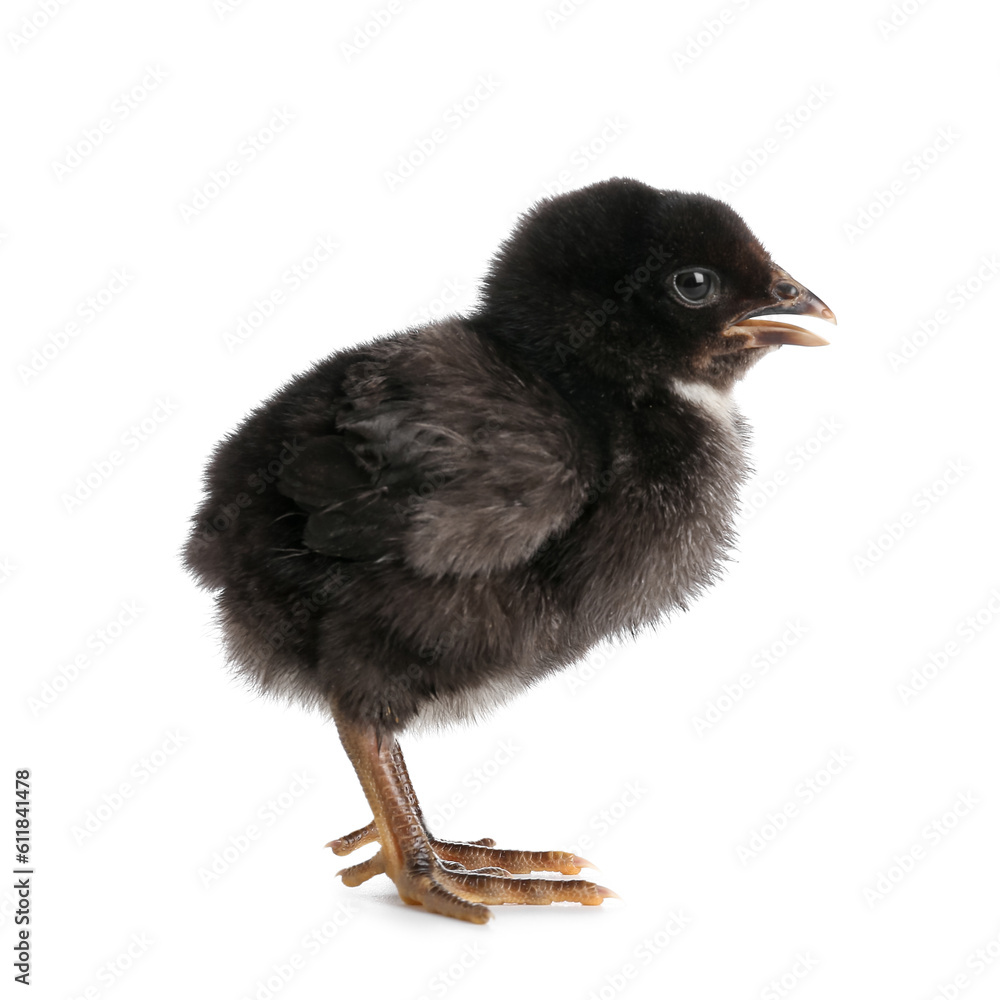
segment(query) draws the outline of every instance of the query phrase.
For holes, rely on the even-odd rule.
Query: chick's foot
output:
[[[404,902],[423,906],[429,911],[481,924],[491,919],[487,904],[512,903],[539,905],[567,901],[596,906],[616,893],[589,881],[518,877],[530,872],[549,871],[577,875],[583,867],[594,867],[586,860],[568,852],[500,850],[489,837],[473,842],[450,841],[435,838],[427,831],[398,743],[393,739],[380,743],[375,732],[336,716],[344,746],[357,771],[375,818],[367,826],[326,844],[340,857],[377,841],[381,847],[373,857],[338,872],[346,885],[356,886],[379,874],[389,875]]]

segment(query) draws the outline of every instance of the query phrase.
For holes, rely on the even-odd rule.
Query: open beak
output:
[[[814,316],[836,325],[836,318],[832,310],[810,290],[793,279],[785,271],[775,268],[771,292],[771,301],[746,313],[723,331],[724,336],[743,336],[749,338],[742,346],[747,348],[780,345],[813,346],[824,346],[830,343],[822,337],[802,327],[783,322],[771,317],[790,315]]]

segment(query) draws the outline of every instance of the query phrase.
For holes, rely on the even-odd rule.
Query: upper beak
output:
[[[836,324],[836,318],[833,312],[821,299],[782,270],[775,268],[771,291],[771,301],[746,313],[723,331],[724,335],[741,335],[749,338],[743,347],[760,347],[776,345],[822,346],[830,343],[820,336],[804,328],[769,318],[772,315],[804,315],[813,316]]]

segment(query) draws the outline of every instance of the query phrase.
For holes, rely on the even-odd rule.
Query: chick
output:
[[[747,474],[747,425],[732,403],[731,388],[757,361],[783,344],[822,345],[825,339],[773,317],[804,314],[835,322],[831,309],[776,264],[732,208],[706,195],[659,190],[632,179],[612,179],[539,203],[524,215],[491,262],[477,310],[338,352],[291,380],[218,445],[205,474],[206,493],[185,551],[185,563],[203,585],[214,590],[230,662],[263,689],[330,710],[373,812],[370,825],[328,844],[338,856],[377,841],[375,856],[338,873],[349,886],[385,872],[405,902],[478,924],[490,919],[488,904],[575,901],[594,906],[613,893],[588,881],[519,877],[538,870],[574,875],[590,863],[570,853],[496,849],[492,841],[451,842],[435,838],[423,819],[396,737],[416,725],[470,718],[578,659],[606,637],[629,635],[687,604],[716,578],[731,546],[738,491]]]

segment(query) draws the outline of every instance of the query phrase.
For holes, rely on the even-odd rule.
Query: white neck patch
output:
[[[731,423],[733,416],[733,401],[731,395],[702,382],[692,382],[675,379],[672,383],[672,388],[678,395],[702,409],[712,416],[721,419],[727,423]]]

